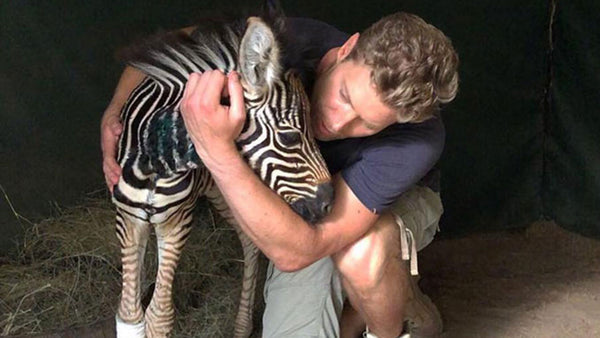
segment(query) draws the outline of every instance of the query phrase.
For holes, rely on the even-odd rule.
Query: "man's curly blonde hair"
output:
[[[375,85],[383,103],[398,112],[398,122],[421,122],[433,116],[441,103],[448,103],[454,99],[458,90],[458,75],[457,71],[459,60],[450,40],[439,30],[415,15],[400,12],[384,17],[363,32],[347,59],[362,62],[371,67],[371,80]]]

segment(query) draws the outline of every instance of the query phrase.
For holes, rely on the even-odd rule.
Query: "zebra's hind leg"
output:
[[[122,292],[116,320],[116,325],[117,337],[137,338],[141,338],[145,337],[144,330],[144,314],[141,303],[141,272],[143,268],[145,250],[149,234],[149,226],[148,222],[137,218],[117,209],[116,220],[116,233],[121,246],[122,260]]]
[[[191,215],[188,218],[180,221],[175,224],[171,223],[160,224],[155,227],[157,239],[158,255],[158,268],[153,296],[145,314],[146,332],[147,337],[167,337],[172,330],[175,316],[172,295],[172,290],[175,271],[183,248],[186,241],[191,230]],[[192,214],[184,212],[184,214]]]
[[[242,245],[244,257],[244,266],[242,288],[238,310],[234,325],[234,338],[248,338],[252,332],[253,326],[253,313],[256,290],[256,286],[258,270],[258,258],[260,251],[249,238],[241,229],[238,224],[217,187],[216,186],[206,193],[208,199],[219,213],[236,231]]]

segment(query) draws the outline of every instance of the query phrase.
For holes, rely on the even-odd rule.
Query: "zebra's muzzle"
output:
[[[333,201],[334,193],[333,187],[331,183],[325,183],[318,185],[317,190],[316,197],[309,199],[305,198],[297,200],[291,204],[292,209],[306,221],[312,224],[316,223],[326,215],[330,210]]]

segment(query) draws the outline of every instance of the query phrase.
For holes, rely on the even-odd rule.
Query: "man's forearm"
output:
[[[262,182],[252,171],[240,155],[230,160],[226,167],[212,167],[211,171],[215,180],[242,229],[251,239],[274,263],[278,268],[285,271],[296,270],[310,264],[319,258],[323,251],[319,228],[311,226],[295,213],[291,209],[285,202]]]
[[[118,115],[120,112],[127,99],[135,87],[140,84],[145,77],[145,75],[142,71],[130,66],[126,66],[122,73],[112,98],[104,114],[104,119],[110,115]],[[196,29],[196,26],[190,26],[180,29],[179,31],[189,35]]]
[[[135,87],[140,84],[145,77],[144,73],[132,67],[127,66],[124,70],[120,78],[110,103],[108,107],[105,112],[105,116],[115,114],[119,114],[121,109],[125,103],[127,99],[132,92]]]

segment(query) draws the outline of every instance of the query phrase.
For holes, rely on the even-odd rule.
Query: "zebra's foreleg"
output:
[[[206,192],[206,196],[220,214],[236,231],[242,245],[244,257],[244,266],[242,286],[238,311],[234,325],[234,338],[245,338],[250,336],[253,326],[253,313],[258,267],[258,262],[259,250],[248,237],[243,233],[217,187],[216,186]]]
[[[244,259],[244,267],[242,287],[238,311],[234,325],[234,338],[246,338],[250,336],[253,326],[253,312],[255,300],[258,269],[258,264],[259,250],[245,233],[239,229],[239,226],[230,222],[237,232],[243,249]]]
[[[144,258],[149,232],[149,224],[146,222],[131,216],[117,209],[116,224],[116,233],[121,245],[122,261],[122,291],[121,298],[116,319],[116,325],[117,337],[137,338],[141,338],[145,337],[144,331],[143,312],[141,304],[141,272],[143,268]]]
[[[174,226],[170,224],[163,224],[155,226],[158,245],[158,268],[153,296],[145,314],[146,332],[147,337],[167,337],[173,328],[174,320],[174,307],[172,297],[172,289],[175,271],[183,248],[191,229],[191,218]]]

